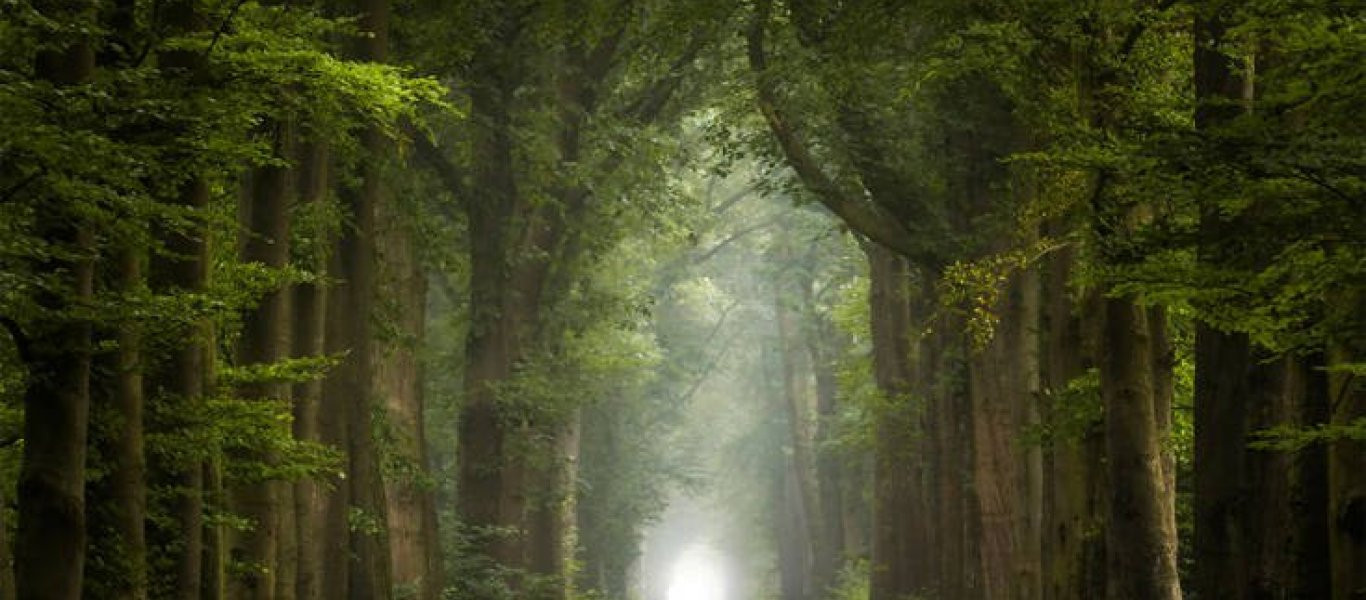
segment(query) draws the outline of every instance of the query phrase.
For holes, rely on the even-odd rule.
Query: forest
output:
[[[1366,4],[1338,0],[0,0],[0,600],[1366,600]]]

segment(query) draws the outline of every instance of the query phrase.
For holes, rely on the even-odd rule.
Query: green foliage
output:
[[[442,600],[471,600],[475,599],[504,600],[515,600],[522,597],[514,589],[510,582],[518,581],[524,574],[520,571],[501,564],[491,559],[486,552],[478,551],[501,537],[515,536],[518,532],[484,528],[472,528],[456,521],[453,527],[445,528],[446,534],[443,540],[448,578],[451,583],[441,594]]]
[[[1103,422],[1104,410],[1100,393],[1100,375],[1097,369],[1091,368],[1085,373],[1068,381],[1061,390],[1046,390],[1048,412],[1044,419],[1037,425],[1024,432],[1023,439],[1025,443],[1047,446],[1054,445],[1075,445],[1097,432]]]
[[[835,586],[826,597],[830,600],[868,600],[870,596],[870,567],[868,561],[863,559],[859,559],[846,562],[841,569]]]
[[[970,261],[956,261],[945,268],[937,283],[940,302],[944,308],[961,313],[966,334],[975,349],[983,349],[991,339],[999,322],[996,308],[1007,285],[1018,275],[1036,266],[1044,255],[1058,249],[1058,243],[1052,240],[1039,240],[1031,244],[989,255],[981,259]]]
[[[205,463],[224,453],[232,457],[225,465],[225,478],[232,486],[271,480],[323,479],[339,475],[342,458],[338,450],[315,443],[296,439],[288,431],[292,418],[289,404],[272,400],[246,401],[230,397],[215,397],[203,402],[187,402],[164,398],[149,404],[147,454],[160,464],[186,467]]]
[[[871,453],[875,444],[875,415],[889,402],[874,381],[869,324],[869,282],[866,276],[861,275],[853,279],[842,288],[832,311],[834,324],[851,338],[851,342],[837,363],[837,380],[839,412],[834,435],[830,441],[831,449],[849,456],[859,456]]]
[[[327,371],[339,364],[344,357],[326,355],[285,359],[271,363],[262,363],[239,366],[225,366],[218,371],[218,384],[228,387],[238,386],[246,384],[275,383],[301,383],[321,379]]]
[[[1280,452],[1297,452],[1313,445],[1328,444],[1340,441],[1366,441],[1366,418],[1354,420],[1345,424],[1331,424],[1323,423],[1302,427],[1290,425],[1279,425],[1254,433],[1253,440],[1247,445],[1253,449]]]
[[[270,132],[277,123],[291,123],[308,141],[328,144],[348,177],[347,166],[360,159],[355,137],[367,127],[398,138],[405,122],[421,122],[419,112],[453,112],[436,80],[413,77],[405,68],[346,60],[342,47],[361,35],[353,19],[333,17],[318,4],[284,5],[257,2],[189,3],[203,28],[187,31],[172,10],[150,2],[130,2],[131,20],[115,21],[111,4],[70,19],[52,18],[52,5],[23,1],[0,5],[0,314],[20,332],[65,319],[81,319],[95,325],[100,360],[115,349],[111,332],[126,328],[143,334],[143,360],[148,383],[160,382],[169,354],[189,343],[204,344],[226,357],[242,315],[265,295],[295,283],[318,281],[329,241],[341,223],[331,199],[296,209],[295,265],[276,270],[237,260],[239,176],[255,167],[284,165],[290,157],[277,155]],[[174,511],[187,493],[169,474],[213,464],[229,489],[265,481],[334,480],[344,463],[338,450],[292,437],[291,406],[278,400],[234,397],[227,390],[236,386],[280,386],[318,379],[339,357],[311,357],[264,365],[216,365],[219,389],[210,390],[207,398],[175,398],[149,385],[145,421],[149,477],[148,514],[153,597],[170,597],[170,567],[185,550]],[[172,250],[162,245],[175,234],[211,241],[213,255],[208,289],[193,292],[143,284],[130,291],[111,289],[113,256],[126,249],[138,249],[154,279]],[[99,62],[91,79],[76,85],[56,86],[37,77],[35,55],[79,40],[91,44]],[[121,541],[102,530],[93,532],[89,563],[96,597],[122,583]],[[92,303],[74,304],[52,261],[89,257],[101,273]],[[92,413],[89,482],[96,493],[105,482],[110,462],[99,445],[120,423],[120,417],[101,402]],[[0,405],[7,420],[23,390],[24,368],[10,357],[8,335],[0,362]],[[210,498],[205,515],[213,523],[245,531],[251,524],[228,512],[222,498]],[[72,224],[90,233],[91,240],[78,246],[61,245],[50,233],[55,224]],[[197,182],[209,190],[210,205],[201,209],[180,204],[187,187]],[[0,451],[0,490],[11,486],[15,476],[5,468],[20,442]],[[111,372],[99,370],[92,385],[97,399],[110,394]],[[93,505],[94,527],[106,506]]]

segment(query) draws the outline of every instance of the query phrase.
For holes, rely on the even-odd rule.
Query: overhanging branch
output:
[[[851,229],[877,243],[920,264],[933,264],[935,260],[915,244],[911,232],[877,205],[844,190],[828,175],[791,125],[792,121],[778,105],[778,95],[768,72],[767,59],[764,48],[764,35],[772,0],[760,0],[756,5],[754,15],[747,33],[747,53],[750,66],[756,77],[756,87],[759,109],[780,147],[788,164],[802,182],[824,206],[837,216]]]

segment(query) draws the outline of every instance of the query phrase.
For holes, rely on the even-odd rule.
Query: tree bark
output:
[[[380,469],[378,448],[375,442],[373,412],[381,406],[374,400],[375,371],[372,359],[375,342],[370,320],[374,319],[375,283],[376,211],[379,204],[386,201],[383,179],[383,166],[392,146],[381,129],[371,126],[361,134],[361,144],[367,157],[361,168],[359,189],[349,190],[344,196],[352,226],[344,229],[337,251],[341,269],[338,275],[348,283],[338,292],[347,296],[346,326],[341,328],[342,342],[350,353],[341,368],[349,372],[351,386],[346,395],[348,406],[348,481],[350,505],[369,525],[351,528],[347,547],[355,558],[348,573],[349,597],[355,600],[390,598],[393,589],[387,533],[385,492]],[[389,6],[388,0],[360,0],[358,27],[370,34],[362,39],[357,50],[358,59],[385,63],[388,54]]]
[[[1308,374],[1302,359],[1274,356],[1252,343],[1246,333],[1223,331],[1202,322],[1196,330],[1195,442],[1195,585],[1199,595],[1233,598],[1260,598],[1289,593],[1291,597],[1326,597],[1320,582],[1327,581],[1325,574],[1307,574],[1308,562],[1322,563],[1326,558],[1312,546],[1322,547],[1322,523],[1304,517],[1327,510],[1305,485],[1322,484],[1322,449],[1309,447],[1296,455],[1248,449],[1253,433],[1276,425],[1303,425],[1311,415],[1304,414],[1316,392],[1310,390],[1317,378]],[[1194,24],[1194,53],[1197,130],[1212,130],[1241,114],[1252,93],[1252,82],[1241,73],[1244,65],[1221,49],[1225,34],[1224,15],[1217,6],[1197,14]],[[1240,238],[1251,214],[1239,214],[1230,219],[1212,205],[1202,209],[1200,260],[1207,269],[1256,266],[1261,258],[1249,254]],[[1213,205],[1220,198],[1205,199]]]
[[[117,349],[97,358],[92,367],[91,453],[104,459],[95,469],[104,476],[87,480],[86,503],[92,509],[87,520],[88,551],[91,567],[85,578],[99,581],[95,586],[87,585],[86,595],[96,594],[124,600],[146,599],[148,582],[146,530],[147,496],[146,461],[144,451],[143,323],[137,316],[124,316],[112,323],[112,332],[95,331],[96,338],[111,338]],[[95,278],[108,282],[108,292],[135,302],[145,288],[144,260],[148,252],[143,237],[145,225],[135,213],[126,215],[137,234],[126,233],[115,240],[109,272]],[[135,32],[135,1],[117,0],[108,8],[103,20],[107,38],[96,53],[96,68],[115,70],[126,67],[129,59],[126,49]]]
[[[0,600],[15,600],[17,591],[13,568],[13,554],[11,542],[11,536],[8,525],[0,522]],[[3,493],[0,493],[0,504],[7,504],[8,500]]]
[[[1174,561],[1177,555],[1178,535],[1176,515],[1176,457],[1171,441],[1174,392],[1174,371],[1176,363],[1175,349],[1172,344],[1166,312],[1163,307],[1155,306],[1146,309],[1149,328],[1153,390],[1153,411],[1161,456],[1162,484],[1160,502],[1163,536],[1172,541]]]
[[[781,505],[775,513],[780,596],[781,600],[811,600],[809,572],[810,568],[810,547],[806,536],[807,522],[797,478],[795,460],[787,456],[783,460],[782,475],[776,479],[775,501]]]
[[[835,359],[839,350],[846,342],[840,338],[826,316],[818,314],[809,287],[805,291],[804,307],[810,321],[804,337],[805,347],[810,358],[815,382],[816,409],[814,429],[817,497],[816,502],[820,512],[819,544],[814,548],[812,577],[816,591],[824,594],[836,583],[844,557],[858,553],[857,545],[847,543],[846,533],[844,487],[854,485],[856,480],[845,473],[846,468],[837,452],[827,447],[833,439],[836,420],[839,418],[837,402],[838,390]]]
[[[1125,299],[1108,297],[1104,302],[1100,371],[1102,397],[1104,402],[1107,466],[1109,485],[1107,513],[1107,597],[1112,600],[1177,599],[1181,597],[1176,567],[1176,541],[1166,524],[1166,486],[1158,419],[1155,414],[1156,398],[1153,361],[1153,341],[1146,310]]]
[[[570,559],[572,555],[570,549],[575,522],[576,489],[580,433],[580,410],[568,417],[568,422],[541,429],[548,432],[544,446],[536,451],[545,453],[550,457],[547,466],[531,468],[532,477],[527,481],[528,505],[526,548],[525,555],[529,573],[547,578],[534,597],[540,600],[562,600],[569,597]]]
[[[311,478],[294,483],[294,522],[288,525],[295,529],[296,550],[295,597],[301,600],[323,600],[323,578],[327,542],[325,513],[326,509],[324,484]],[[293,307],[292,357],[298,358],[323,356],[326,351],[326,330],[328,287],[321,280],[327,273],[327,257],[320,252],[308,258],[302,267],[313,273],[319,280],[299,283],[293,287]],[[302,146],[298,171],[298,197],[303,206],[316,211],[327,201],[330,160],[328,148],[323,142],[314,141]],[[300,441],[322,442],[321,404],[323,395],[323,380],[316,379],[295,384],[291,392],[294,408],[293,436]],[[321,232],[315,232],[315,237],[322,238]],[[329,241],[318,240],[325,247]]]
[[[1243,496],[1244,492],[1258,493],[1244,488],[1248,474],[1248,420],[1250,388],[1267,368],[1256,365],[1252,346],[1246,334],[1221,331],[1201,322],[1196,330],[1196,382],[1194,400],[1195,451],[1195,591],[1200,595],[1246,598],[1250,592],[1250,544],[1254,536]],[[1194,21],[1194,72],[1196,100],[1195,124],[1198,129],[1209,128],[1238,114],[1217,103],[1230,101],[1242,95],[1235,60],[1218,49],[1225,29],[1218,15],[1199,14]],[[1201,218],[1202,236],[1206,241],[1229,233],[1214,209],[1206,209]],[[1214,269],[1223,265],[1206,248],[1199,258]]]
[[[342,367],[350,371],[352,386],[346,396],[349,403],[348,444],[349,456],[348,483],[351,507],[373,523],[373,527],[351,528],[348,546],[355,557],[349,573],[349,597],[355,599],[388,598],[391,592],[390,556],[385,528],[386,506],[372,416],[376,406],[373,396],[374,370],[371,360],[374,341],[370,325],[374,312],[374,209],[380,198],[380,173],[377,164],[387,144],[378,130],[369,130],[364,135],[364,144],[371,158],[366,167],[361,189],[348,194],[353,227],[344,232],[338,250],[341,261],[341,273],[348,283],[340,292],[349,295],[343,341],[351,353]]]
[[[924,456],[917,443],[923,432],[919,426],[920,415],[911,398],[913,326],[908,268],[903,259],[881,246],[869,244],[864,247],[870,263],[870,302],[875,380],[888,405],[877,415],[874,475],[873,535],[871,565],[871,600],[893,600],[906,595],[932,592],[933,582],[928,566],[927,519],[921,491]]]
[[[354,295],[349,288],[355,283],[347,280],[339,245],[329,255],[327,275],[337,282],[326,289],[322,307],[325,312],[324,342],[327,355],[345,357],[324,377],[319,404],[319,435],[323,442],[339,449],[347,455],[343,463],[344,476],[332,482],[323,493],[321,541],[323,547],[319,581],[321,597],[327,600],[350,598],[350,572],[354,558],[350,548],[351,486],[349,482],[351,468],[349,464],[352,413],[353,407],[350,398],[357,388],[354,371],[355,351],[351,346],[352,323],[357,317],[353,307]],[[342,236],[355,235],[344,230]]]
[[[991,340],[970,359],[970,393],[973,409],[974,486],[979,504],[982,531],[983,591],[987,598],[1037,598],[1040,584],[1038,554],[1032,545],[1039,539],[1032,521],[1032,474],[1037,472],[1039,458],[1034,448],[1024,446],[1021,439],[1031,421],[1030,409],[1037,395],[1037,340],[1035,336],[1038,309],[1036,273],[1024,272],[1013,277],[1007,285],[1004,302],[999,308],[1000,324]]]
[[[206,533],[204,518],[205,464],[197,460],[149,465],[158,483],[177,490],[172,510],[175,527],[157,528],[155,543],[173,548],[168,552],[173,561],[174,598],[181,600],[217,599],[224,597],[221,583],[221,553],[210,552],[209,568],[205,569]],[[181,186],[175,209],[185,211],[191,224],[181,228],[162,226],[154,233],[164,246],[164,252],[153,255],[149,268],[149,282],[154,292],[160,294],[200,294],[207,289],[211,259],[209,226],[204,219],[210,202],[210,190],[204,178],[193,177]],[[147,383],[155,401],[173,403],[192,413],[202,405],[212,386],[214,331],[208,319],[199,319],[181,332],[182,340]],[[165,75],[187,86],[203,85],[206,62],[201,53],[181,49],[162,52],[157,60]],[[172,33],[183,34],[202,30],[206,26],[203,16],[189,0],[168,3],[165,11],[166,25]],[[173,428],[191,426],[187,423],[167,423],[164,427]]]
[[[175,597],[179,600],[201,600],[201,589],[214,589],[204,583],[205,524],[204,519],[204,465],[198,460],[185,461],[154,462],[149,465],[159,482],[176,490],[172,511],[175,527],[157,528],[156,543],[178,546],[171,552]],[[206,319],[187,326],[181,344],[171,351],[161,368],[149,378],[148,387],[158,402],[167,402],[186,407],[187,413],[202,404],[209,388],[213,331]],[[202,293],[207,285],[210,247],[207,226],[203,221],[196,221],[185,230],[165,229],[157,233],[167,251],[151,260],[149,279],[153,290],[160,294],[183,294]],[[203,179],[194,179],[181,189],[180,208],[202,214],[209,201],[209,190]],[[169,423],[164,427],[187,427],[187,423]],[[211,598],[222,597],[214,594],[206,594]]]
[[[110,445],[112,452],[108,486],[112,531],[119,543],[118,562],[124,572],[119,574],[117,599],[138,600],[147,598],[147,553],[145,527],[147,486],[143,423],[144,403],[141,326],[137,323],[119,324],[117,336],[118,350],[114,359],[116,372],[113,406],[117,427]],[[125,247],[119,251],[116,287],[120,293],[137,294],[143,285],[142,252],[132,247]]]
[[[801,554],[808,561],[800,567],[800,588],[804,597],[823,591],[825,582],[818,583],[814,578],[815,554],[825,547],[818,492],[817,472],[813,456],[814,450],[813,406],[809,379],[811,372],[804,345],[800,343],[798,315],[791,305],[800,299],[801,290],[792,290],[790,285],[780,285],[775,292],[775,313],[781,362],[782,396],[788,427],[788,441],[792,451],[788,466],[790,481],[794,493],[787,501],[802,527],[797,533],[803,534],[792,540],[805,546]]]
[[[24,398],[24,448],[17,488],[18,520],[15,542],[15,569],[17,596],[22,600],[77,600],[81,593],[85,553],[85,512],[84,493],[92,326],[88,319],[72,313],[93,300],[92,237],[69,198],[51,197],[49,209],[40,223],[46,239],[75,254],[74,258],[51,258],[38,268],[57,275],[57,289],[40,292],[37,304],[53,315],[49,322],[31,324],[22,343],[29,372]],[[86,82],[94,71],[94,51],[88,39],[73,39],[37,53],[36,75],[55,86],[72,86]],[[84,18],[88,3],[38,4],[37,9],[54,19]]]
[[[233,506],[252,522],[252,529],[233,537],[228,545],[233,562],[244,563],[229,584],[229,597],[260,600],[272,600],[276,597],[281,558],[280,543],[283,482],[264,479],[250,482],[232,491]],[[256,263],[270,269],[283,269],[290,261],[290,221],[294,171],[288,166],[263,166],[250,173],[241,216],[244,238],[239,256],[244,263]],[[256,307],[245,316],[237,351],[237,363],[242,366],[275,364],[290,355],[290,289],[285,287],[267,293]],[[237,392],[242,399],[251,402],[289,402],[289,385],[275,380],[243,385]],[[285,123],[276,123],[273,132],[276,142],[275,155],[287,160],[293,157],[293,127]],[[271,463],[280,457],[258,454],[243,458]]]
[[[1295,584],[1292,589],[1292,598],[1330,598],[1332,584],[1329,533],[1329,501],[1328,450],[1324,445],[1316,444],[1303,449],[1292,458],[1297,478],[1290,499],[1294,529],[1297,533],[1292,544],[1293,568]],[[1293,410],[1300,424],[1310,427],[1328,423],[1330,418],[1329,381],[1324,369],[1326,358],[1321,351],[1303,357],[1295,369],[1289,386],[1303,395]],[[1279,552],[1283,550],[1268,546],[1266,552]]]
[[[385,482],[391,567],[395,585],[412,593],[417,600],[436,600],[441,590],[435,532],[435,505],[431,487],[428,483],[419,354],[423,338],[426,298],[426,281],[422,273],[408,217],[391,204],[382,204],[379,209],[378,258],[379,286],[390,300],[380,309],[385,319],[395,325],[396,334],[390,341],[376,345],[374,359],[376,366],[376,395],[385,405],[393,452],[406,467]]]
[[[1350,439],[1338,439],[1330,442],[1327,451],[1329,518],[1329,546],[1331,557],[1332,599],[1337,600],[1359,600],[1366,597],[1366,442]],[[1366,362],[1366,326],[1361,315],[1366,315],[1366,293],[1359,289],[1350,289],[1340,294],[1338,306],[1350,307],[1348,328],[1337,333],[1330,342],[1328,350],[1330,425],[1347,427],[1366,419],[1366,384],[1361,376],[1345,369],[1347,365],[1360,365]]]
[[[466,343],[466,362],[464,366],[464,398],[459,427],[459,511],[466,534],[478,540],[476,547],[497,563],[514,569],[522,564],[519,549],[509,538],[508,528],[521,528],[521,506],[505,506],[503,492],[513,483],[503,453],[509,433],[499,413],[496,385],[511,378],[514,364],[522,357],[522,340],[529,316],[508,287],[512,275],[506,251],[513,212],[519,204],[513,172],[510,105],[513,86],[509,71],[494,58],[494,51],[488,51],[471,93],[471,114],[478,115],[481,123],[474,140],[475,150],[474,187],[484,196],[466,201],[470,232],[470,327]]]
[[[930,464],[929,483],[931,510],[929,537],[933,574],[940,597],[969,599],[982,597],[977,524],[978,505],[971,481],[974,466],[973,417],[967,382],[966,348],[961,331],[961,323],[949,315],[948,321],[940,324],[923,339],[916,367],[918,385],[926,399]]]
[[[1069,289],[1076,251],[1069,247],[1057,251],[1047,259],[1044,286],[1044,356],[1042,371],[1046,421],[1052,433],[1046,447],[1046,483],[1044,537],[1044,597],[1053,600],[1080,600],[1105,597],[1104,439],[1101,424],[1083,421],[1088,398],[1077,398],[1067,394],[1068,385],[1094,366],[1094,346],[1098,339],[1095,331],[1098,297],[1092,292],[1077,300]]]

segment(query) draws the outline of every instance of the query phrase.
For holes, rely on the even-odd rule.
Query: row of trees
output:
[[[867,239],[876,382],[893,402],[877,417],[871,597],[1176,598],[1186,591],[1200,597],[1351,597],[1361,590],[1361,396],[1359,364],[1361,261],[1361,196],[1360,125],[1347,108],[1363,91],[1348,57],[1360,45],[1359,14],[1331,3],[1129,3],[1038,5],[1011,3],[758,3],[749,25],[746,51],[774,148],[814,198]],[[1194,456],[1173,456],[1194,425]]]
[[[641,338],[650,309],[644,298],[667,280],[640,288],[659,255],[688,238],[682,224],[706,209],[663,185],[682,164],[675,130],[687,101],[701,96],[691,78],[725,29],[727,8],[665,1],[562,5],[496,3],[219,4],[178,3],[21,3],[4,9],[4,233],[5,397],[14,430],[8,458],[18,463],[16,557],[0,588],[24,598],[127,597],[335,598],[564,596],[570,588],[575,515],[611,515],[582,536],[595,561],[613,562],[591,586],[623,589],[642,527],[658,511],[668,476],[651,471],[675,458],[602,451],[592,473],[606,489],[625,472],[650,480],[576,508],[578,436],[644,439],[640,421],[660,432],[676,419],[670,400],[642,407],[647,372],[668,388],[668,371],[647,358],[661,349]],[[429,413],[442,439],[429,459],[425,434]],[[437,497],[456,510],[438,534]],[[452,362],[434,366],[421,356],[424,347]],[[457,465],[433,478],[426,465]]]
[[[0,591],[9,598],[387,598],[396,584],[438,587],[433,506],[415,478],[381,477],[384,462],[421,462],[421,402],[412,340],[372,329],[377,287],[393,290],[401,311],[420,311],[425,299],[406,222],[385,181],[396,130],[422,106],[440,106],[438,85],[387,66],[387,4],[380,2],[350,7],[359,20],[316,6],[121,2],[26,2],[7,5],[0,23],[3,213],[4,398],[17,420],[6,460],[20,463],[16,480],[17,527]],[[379,412],[416,442],[376,445]],[[395,325],[405,335],[420,335],[420,318]]]
[[[629,598],[641,536],[674,486],[694,482],[703,442],[686,435],[686,413],[711,373],[746,364],[770,414],[754,451],[774,459],[756,497],[769,507],[776,594],[795,600],[853,588],[864,556],[871,598],[1173,598],[1181,596],[1351,598],[1366,585],[1362,250],[1361,15],[1334,2],[805,2],[370,0],[349,4],[11,2],[0,28],[0,374],[8,493],[15,493],[13,576],[19,598],[566,598],[590,592]],[[756,356],[734,357],[715,334],[740,319]],[[827,211],[854,241],[822,225]]]

